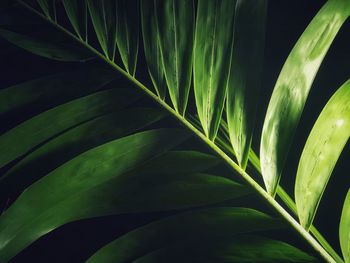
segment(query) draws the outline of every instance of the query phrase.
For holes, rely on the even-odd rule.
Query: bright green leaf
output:
[[[232,61],[229,80],[227,90],[227,110],[226,110],[230,139],[238,161],[241,167],[245,169],[247,164],[249,151],[253,134],[256,111],[261,83],[265,33],[265,20],[267,8],[267,0],[238,0],[236,6],[234,25],[234,39]]]
[[[276,83],[267,111],[264,123],[261,141],[260,155],[262,172],[266,188],[271,195],[275,194],[287,156],[307,98],[315,76],[331,44],[342,25],[350,13],[350,6],[348,0],[331,0],[326,2],[322,8],[313,19],[295,45],[284,65]]]
[[[46,143],[31,153],[20,161],[0,178],[0,200],[5,200],[6,197],[14,193],[19,193],[32,183],[64,163],[81,153],[97,146],[139,130],[161,119],[165,114],[157,110],[148,108],[133,108],[112,113],[93,119],[69,130]]]
[[[314,218],[316,211],[328,182],[337,161],[350,136],[350,79],[339,88],[326,105],[319,116],[307,140],[300,159],[298,168],[295,186],[295,196],[298,213],[301,224],[308,230]]]
[[[339,236],[342,253],[345,261],[345,263],[349,263],[350,261],[350,190],[349,190],[345,199],[342,212],[339,229]]]
[[[204,132],[209,139],[214,140],[216,136],[220,122],[224,105],[225,98],[231,60],[232,41],[234,16],[236,0],[215,0],[211,1],[203,0],[199,0],[198,3],[195,35],[193,68],[194,76],[194,88],[197,110]]]
[[[175,109],[179,114],[184,115],[186,109],[191,82],[192,70],[192,58],[194,34],[194,4],[193,0],[184,0],[180,1],[174,0],[161,0],[156,2],[157,23],[158,27],[162,59],[165,75],[170,97]]]

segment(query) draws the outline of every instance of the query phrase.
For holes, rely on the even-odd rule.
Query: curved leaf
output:
[[[211,1],[203,0],[199,0],[198,3],[195,35],[193,68],[194,78],[194,88],[197,110],[204,132],[209,139],[214,140],[219,126],[224,105],[230,65],[231,59],[234,14],[236,1],[232,0],[215,0]]]
[[[150,76],[155,89],[158,96],[164,101],[166,94],[166,82],[162,64],[160,42],[159,37],[159,33],[156,16],[156,6],[154,0],[141,0],[141,20],[143,43],[145,56]]]
[[[79,99],[77,99],[49,110],[24,122],[0,136],[0,147],[2,150],[0,153],[0,168],[11,161],[25,154],[29,151],[47,140],[56,136],[66,130],[84,122],[121,108],[133,102],[129,95],[134,93],[128,90],[124,90],[121,94],[121,89],[114,89],[99,92]]]
[[[94,68],[62,73],[41,78],[22,83],[0,90],[0,119],[3,123],[6,118],[10,115],[24,116],[29,107],[31,112],[38,113],[49,108],[79,97],[97,91],[116,78],[115,72]]]
[[[143,256],[133,262],[137,263],[178,262],[206,262],[210,263],[221,262],[229,263],[244,262],[277,262],[281,263],[286,262],[296,262],[300,263],[305,262],[317,262],[317,260],[295,247],[283,242],[266,238],[249,235],[239,235],[235,236],[222,238],[215,238],[196,240],[193,242],[186,241],[177,243],[173,245],[165,247]],[[104,262],[108,261],[100,261]]]
[[[345,199],[342,212],[339,229],[339,236],[342,253],[345,261],[345,263],[349,263],[350,261],[350,190],[349,190]]]
[[[62,0],[62,2],[68,17],[75,31],[80,39],[87,41],[88,37],[87,32],[87,4],[85,0]]]
[[[267,190],[271,195],[275,194],[293,137],[298,124],[310,89],[316,74],[322,61],[341,26],[349,15],[350,11],[350,6],[346,0],[331,0],[326,2],[322,8],[313,19],[297,42],[287,59],[278,78],[269,104],[264,123],[262,135],[260,153],[262,173]]]
[[[234,235],[259,231],[280,227],[282,225],[278,221],[265,214],[258,211],[246,208],[221,207],[219,208],[208,208],[179,214],[163,219],[154,222],[134,230],[108,244],[98,251],[87,261],[88,263],[97,262],[113,262],[117,263],[132,262],[142,256],[174,242],[185,242],[191,239],[198,239],[219,237],[221,238]]]
[[[265,20],[267,8],[267,0],[238,0],[236,6],[234,25],[234,39],[232,61],[227,91],[227,120],[230,139],[238,161],[241,167],[245,169],[247,164],[249,151],[253,134],[256,110],[261,83],[265,33]]]
[[[127,110],[119,111],[115,113],[111,113],[86,122],[60,135],[46,143],[28,155],[20,161],[0,178],[0,200],[10,194],[19,192],[49,172],[83,152],[102,144],[120,137],[125,136],[161,119],[165,114],[156,110],[148,108],[135,108]]]
[[[116,3],[117,28],[116,35],[116,41],[122,61],[125,67],[127,72],[133,76],[135,75],[138,55],[139,37],[139,1],[137,0],[132,1],[128,0],[117,0]]]
[[[87,0],[88,7],[90,15],[96,34],[98,40],[103,51],[105,55],[108,59],[113,61],[115,56],[116,46],[116,0],[105,0],[101,1],[91,0]]]
[[[175,109],[179,114],[184,115],[186,109],[191,82],[192,70],[192,58],[194,34],[194,4],[193,0],[184,0],[180,1],[174,0],[159,0],[156,9],[159,31],[159,38],[163,65],[170,98]]]
[[[47,17],[53,20],[56,20],[56,0],[37,0],[37,2],[44,13]]]
[[[335,165],[340,155],[350,136],[350,80],[341,86],[328,102],[322,111],[315,124],[307,140],[300,159],[298,168],[295,186],[295,196],[298,213],[301,224],[308,230],[314,218],[317,208]]]

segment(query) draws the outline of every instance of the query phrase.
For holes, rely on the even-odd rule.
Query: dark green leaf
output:
[[[120,137],[125,136],[161,119],[166,115],[158,110],[147,108],[135,108],[133,109],[120,111],[102,116],[82,124],[49,141],[27,156],[19,162],[5,174],[0,179],[0,200],[13,193],[19,192],[34,182],[54,169],[78,155],[90,149],[102,144]]]
[[[281,225],[278,221],[265,214],[258,211],[246,208],[209,208],[175,215],[152,223],[130,232],[110,243],[101,249],[90,258],[87,262],[112,262],[119,263],[132,262],[142,256],[153,251],[175,242],[184,242],[195,238],[199,240],[206,237],[209,238],[230,236],[238,234],[255,232],[280,227]]]
[[[179,114],[184,115],[186,109],[191,82],[192,70],[192,58],[194,34],[194,4],[193,0],[184,0],[180,1],[174,0],[162,0],[156,1],[157,5],[157,14],[159,38],[163,65],[170,97],[175,109]]]
[[[227,91],[227,117],[230,139],[238,161],[241,167],[245,169],[247,164],[249,151],[253,134],[254,124],[257,105],[261,83],[265,33],[265,20],[267,8],[267,0],[238,0],[236,6],[234,25],[234,39],[232,61]]]
[[[37,2],[44,13],[47,17],[51,19],[56,21],[56,0],[37,0]]]
[[[145,56],[149,71],[149,73],[155,89],[159,97],[164,100],[166,95],[166,82],[162,64],[160,43],[158,26],[156,16],[156,8],[155,1],[145,0],[141,0],[141,19],[143,42]]]
[[[322,8],[313,19],[295,45],[284,65],[277,81],[269,104],[264,123],[262,135],[260,153],[262,173],[267,190],[271,195],[275,195],[276,191],[291,143],[316,73],[337,33],[348,16],[350,12],[350,6],[347,0],[331,0],[326,2]]]
[[[32,35],[22,34],[14,32],[4,29],[0,29],[0,36],[4,38],[8,41],[17,46],[30,52],[40,56],[55,60],[64,61],[80,61],[80,62],[89,60],[93,56],[87,51],[82,49],[68,42],[63,42],[63,38],[60,42],[53,41],[48,39],[49,38],[41,39],[40,37],[36,37]]]
[[[79,99],[77,99],[49,110],[24,122],[0,136],[0,148],[2,149],[0,153],[0,167],[21,156],[42,143],[58,135],[68,129],[87,121],[113,111],[121,108],[133,102],[128,95],[134,93],[119,89],[114,89],[99,92]]]
[[[117,7],[116,8],[117,23],[116,40],[120,55],[123,63],[128,73],[134,76],[136,71],[136,67],[138,54],[139,38],[139,1],[137,0],[132,1],[128,0],[117,0],[116,3]]]
[[[281,263],[288,262],[295,262],[299,263],[306,262],[317,262],[317,260],[295,247],[283,242],[266,238],[248,235],[237,235],[231,237],[203,239],[191,242],[185,241],[170,245],[143,256],[133,262],[137,263],[178,262],[188,263],[197,262],[217,263],[218,262],[230,263],[245,262],[262,262],[266,263],[277,262]],[[107,263],[109,261],[99,261]]]
[[[337,161],[350,136],[350,80],[341,86],[328,102],[322,111],[313,127],[303,150],[299,163],[295,186],[295,197],[299,218],[302,226],[308,229],[311,225],[325,189]]]
[[[96,0],[87,0],[88,7],[91,19],[99,42],[102,49],[104,53],[107,58],[113,61],[115,56],[116,46],[116,0],[102,0],[104,1]]]
[[[62,0],[65,10],[70,21],[75,31],[79,37],[81,39],[87,41],[88,36],[87,33],[87,5],[85,0]]]
[[[198,4],[196,26],[195,33],[194,56],[193,68],[194,76],[194,87],[197,110],[202,126],[207,137],[212,140],[215,139],[220,122],[225,98],[231,60],[233,24],[236,0],[215,0],[211,1],[203,0],[199,0]]]

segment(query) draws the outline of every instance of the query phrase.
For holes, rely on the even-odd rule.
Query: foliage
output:
[[[39,78],[0,90],[0,117],[10,122],[0,136],[1,199],[17,197],[0,217],[0,262],[6,262],[42,236],[69,222],[102,216],[160,211],[172,211],[170,215],[133,230],[107,244],[89,258],[88,262],[311,262],[319,260],[330,262],[350,262],[349,212],[350,208],[349,193],[345,201],[339,228],[340,243],[343,257],[330,245],[313,224],[318,207],[338,159],[350,136],[350,82],[346,81],[335,93],[324,107],[309,135],[299,161],[295,185],[295,202],[279,183],[289,159],[289,151],[315,77],[331,44],[350,13],[350,3],[346,0],[328,0],[302,34],[287,58],[275,85],[267,110],[261,136],[260,161],[252,146],[253,136],[261,132],[256,130],[256,113],[262,74],[268,0],[133,0],[70,0],[48,0],[26,1],[3,1],[0,5],[0,36],[17,46],[39,56],[63,62],[73,62],[82,67],[75,71]],[[310,247],[299,249],[291,238],[281,238],[273,234],[284,228],[293,229]],[[252,205],[248,195],[254,195],[266,203],[269,209]],[[25,119],[15,118],[33,107],[33,115]],[[118,87],[118,77],[126,79],[129,87]],[[145,81],[141,73],[146,67],[150,76]],[[201,146],[188,145],[194,136]]]

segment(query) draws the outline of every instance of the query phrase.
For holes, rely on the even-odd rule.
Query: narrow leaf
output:
[[[344,84],[343,84],[327,103],[318,118],[307,140],[300,159],[298,168],[295,186],[295,196],[298,213],[301,224],[308,230],[311,225],[313,220],[318,206],[336,163],[340,155],[350,136],[350,79]]]
[[[62,0],[65,10],[70,21],[75,31],[79,37],[81,39],[87,41],[88,36],[87,33],[87,5],[85,0]]]
[[[350,261],[350,190],[349,190],[345,199],[342,212],[339,229],[339,234],[340,244],[345,263],[349,263]]]
[[[5,200],[5,198],[14,193],[19,193],[32,183],[50,172],[59,166],[85,151],[107,142],[129,134],[138,130],[161,119],[165,114],[153,109],[147,108],[132,108],[134,109],[124,110],[102,116],[89,121],[67,131],[46,143],[28,155],[20,161],[0,178],[0,200]]]
[[[194,88],[196,104],[199,117],[206,136],[213,140],[215,139],[220,122],[225,98],[231,59],[233,24],[236,0],[215,0],[211,1],[203,0],[198,1],[196,26],[195,31],[194,58],[193,66],[194,78]]]
[[[107,58],[113,61],[114,59],[116,48],[116,0],[105,0],[101,1],[91,0],[87,0],[88,7],[91,19],[99,42],[102,49],[104,53]]]
[[[141,0],[141,20],[143,43],[145,56],[150,76],[158,96],[164,101],[166,94],[166,82],[162,64],[160,43],[158,25],[157,25],[155,0]]]
[[[208,208],[179,214],[154,222],[130,232],[110,243],[98,251],[87,261],[88,263],[99,262],[113,262],[117,263],[126,262],[131,262],[146,254],[163,247],[166,244],[170,244],[176,242],[184,242],[189,239],[209,237],[217,237],[232,236],[237,234],[248,233],[276,228],[281,226],[278,221],[265,214],[258,211],[246,208],[240,208],[228,207],[226,208]]]
[[[37,2],[44,13],[46,17],[50,18],[51,19],[56,21],[56,0],[37,0]]]
[[[195,240],[191,242],[185,241],[176,243],[172,245],[168,245],[151,253],[145,255],[134,261],[135,263],[180,262],[206,262],[210,263],[219,262],[231,263],[242,262],[278,262],[282,263],[291,262],[317,262],[317,260],[299,249],[284,242],[279,241],[266,238],[249,235],[236,235],[236,236]]]
[[[0,168],[11,161],[25,154],[33,148],[54,137],[66,130],[84,122],[121,108],[133,102],[128,95],[133,93],[127,91],[120,94],[121,89],[113,89],[100,92],[72,101],[49,110],[24,122],[0,136],[0,148],[2,149],[0,153]]]
[[[53,41],[47,38],[43,38],[37,37],[30,35],[21,34],[4,29],[0,29],[0,36],[4,38],[8,41],[15,45],[32,53],[43,57],[55,60],[64,61],[76,61],[81,62],[89,60],[92,58],[92,54],[91,54],[86,50],[74,45],[68,44],[70,43],[62,40],[58,42]]]
[[[194,4],[193,0],[185,0],[181,1],[173,0],[159,0],[156,9],[159,31],[159,37],[161,49],[162,59],[165,75],[170,97],[175,109],[179,114],[184,115],[186,109],[191,82],[192,70],[192,58],[194,35]]]
[[[267,0],[238,0],[236,6],[234,25],[234,39],[232,61],[227,91],[227,118],[230,140],[240,166],[245,169],[247,164],[249,151],[253,134],[256,110],[261,83],[265,33],[265,21],[267,9]]]
[[[127,72],[133,76],[135,75],[138,54],[139,38],[139,1],[137,0],[132,1],[128,0],[117,0],[116,3],[117,28],[116,35],[116,40],[120,55]]]
[[[36,114],[53,107],[73,99],[90,94],[99,90],[116,78],[115,72],[93,68],[91,69],[87,69],[61,73],[54,75],[48,76],[22,83],[0,90],[0,118],[2,125],[10,118],[13,123],[13,116],[18,116],[19,121],[23,121],[22,116],[28,116],[28,111]]]
[[[267,190],[271,195],[275,194],[294,134],[300,119],[308,94],[320,65],[337,33],[348,16],[350,12],[350,6],[347,0],[329,0],[325,4],[313,19],[295,45],[284,65],[276,83],[267,111],[264,123],[262,134],[260,153],[262,173]]]

